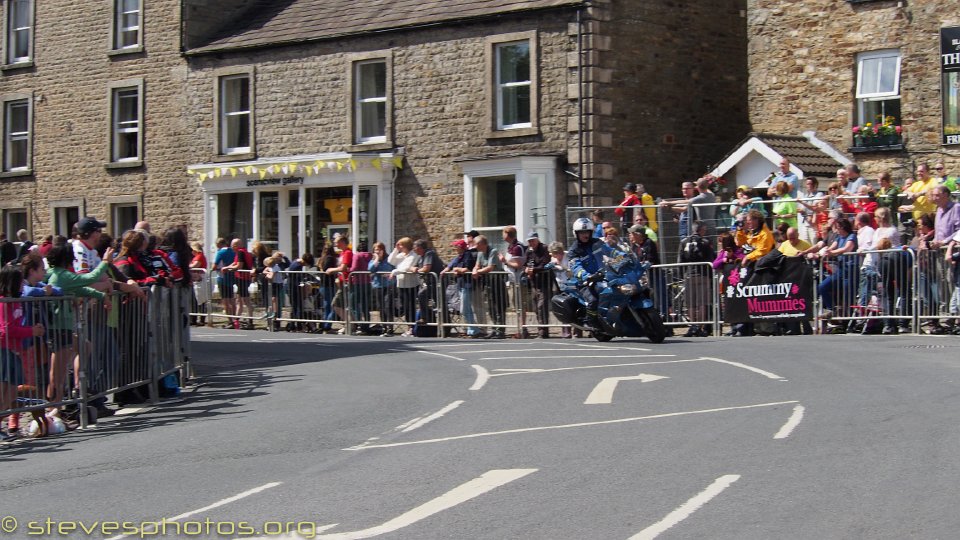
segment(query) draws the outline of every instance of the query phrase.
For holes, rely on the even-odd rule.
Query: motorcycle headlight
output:
[[[623,294],[630,296],[636,294],[638,289],[636,284],[624,284],[619,286],[619,291]]]

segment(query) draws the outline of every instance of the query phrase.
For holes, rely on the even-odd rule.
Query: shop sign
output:
[[[725,285],[721,291],[725,304],[725,323],[740,323],[766,321],[778,322],[799,320],[812,318],[813,304],[813,275],[812,268],[799,258],[785,258],[779,268],[754,272],[751,276],[744,268],[735,268],[724,278]]]
[[[279,185],[302,185],[304,181],[304,177],[292,177],[278,178],[250,179],[246,181],[246,186],[249,187],[268,186]]]

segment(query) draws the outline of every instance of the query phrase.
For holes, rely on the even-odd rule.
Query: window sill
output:
[[[108,51],[107,54],[108,57],[115,57],[133,54],[143,53],[145,48],[141,45],[137,45],[139,46],[120,49],[113,49]]]
[[[0,178],[9,178],[30,177],[34,175],[34,171],[30,169],[26,170],[6,171],[0,172]]]
[[[905,148],[904,144],[896,144],[894,145],[870,146],[859,146],[849,147],[848,151],[855,154],[858,153],[887,152],[902,152]]]
[[[30,61],[21,62],[10,64],[5,64],[0,67],[0,71],[6,72],[8,71],[12,71],[34,67],[34,63],[31,59]]]
[[[521,137],[540,135],[540,130],[536,127],[530,127],[528,128],[521,128],[505,130],[492,130],[488,132],[486,138],[491,139],[499,139]]]
[[[108,170],[123,169],[138,168],[143,166],[143,160],[133,160],[131,161],[126,161],[110,162],[105,164],[105,168]]]
[[[363,143],[351,145],[349,148],[349,152],[360,152],[379,151],[392,150],[395,145],[391,142],[377,142],[373,143]]]
[[[246,152],[248,153],[226,154],[221,154],[212,157],[211,161],[215,163],[221,163],[239,161],[249,161],[254,160],[258,157],[255,152]]]

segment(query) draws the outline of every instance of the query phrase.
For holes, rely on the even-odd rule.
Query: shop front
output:
[[[240,238],[247,246],[258,240],[273,250],[279,250],[292,258],[308,252],[316,255],[337,234],[346,235],[354,247],[368,247],[378,240],[390,243],[393,235],[393,186],[398,168],[402,166],[402,157],[391,154],[362,155],[340,153],[291,157],[225,164],[194,165],[188,168],[188,173],[200,182],[204,204],[204,245],[212,253],[217,238]]]

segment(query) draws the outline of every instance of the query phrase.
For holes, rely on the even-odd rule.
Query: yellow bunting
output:
[[[381,161],[380,159],[375,159],[371,161],[372,166],[378,170],[382,170],[382,166]]]
[[[187,175],[192,175],[196,174],[196,171],[192,170],[193,169],[188,169],[187,173],[189,174]]]
[[[238,172],[236,168],[232,167],[228,169],[232,177],[236,177]]]
[[[199,178],[201,182],[205,181],[207,177],[207,173],[201,173],[199,176]]]
[[[222,174],[221,169],[217,168],[218,169],[214,169],[213,173],[212,173],[214,177],[219,178],[220,178]]]
[[[248,166],[244,168],[244,172],[249,175],[253,173],[254,168],[252,166]]]
[[[403,166],[403,158],[401,157],[394,157],[392,161],[393,164],[395,168],[401,169]]]
[[[348,160],[349,170],[352,171],[356,171],[357,169],[357,161],[352,158]]]
[[[342,161],[338,161],[336,162],[337,170],[338,172],[343,170],[344,166],[344,164]]]
[[[257,172],[259,172],[259,177],[261,180],[264,179],[268,171],[266,170],[268,169],[261,169]]]

